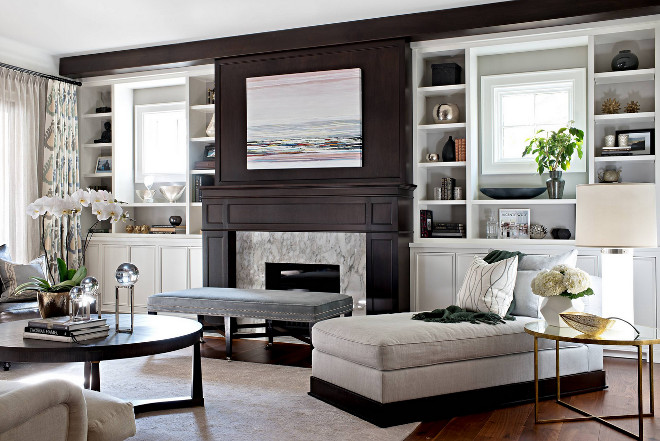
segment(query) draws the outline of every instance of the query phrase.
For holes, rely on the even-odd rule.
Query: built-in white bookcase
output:
[[[659,57],[656,22],[631,23],[615,22],[610,27],[601,25],[590,28],[568,28],[555,32],[521,32],[501,34],[491,38],[474,37],[412,43],[414,179],[417,186],[414,203],[415,245],[428,246],[456,243],[493,244],[486,240],[486,223],[491,212],[497,220],[499,208],[530,208],[531,223],[544,225],[549,229],[560,227],[575,232],[575,189],[577,184],[598,182],[598,171],[608,168],[622,169],[622,182],[658,182],[655,155],[624,157],[600,157],[604,136],[620,130],[656,128],[655,110],[658,98],[655,68]],[[482,75],[528,72],[583,67],[587,76],[586,104],[587,112],[584,149],[586,158],[586,172],[563,173],[566,184],[563,200],[548,200],[547,192],[532,200],[492,200],[480,192],[481,187],[543,187],[548,175],[486,175],[481,172],[480,84]],[[463,239],[420,238],[419,210],[432,210],[434,222],[456,222],[465,224],[467,237]],[[465,162],[427,162],[427,153],[440,154],[449,136],[467,139],[467,157]],[[431,83],[431,64],[454,62],[463,67],[461,84],[433,87]],[[465,200],[433,201],[433,189],[440,186],[442,177],[453,177],[464,190]],[[613,57],[622,49],[630,49],[640,58],[639,70],[612,73],[610,65]],[[457,124],[435,124],[431,116],[433,107],[440,102],[457,104],[461,113]],[[554,240],[548,235],[544,240],[499,240],[494,242],[502,245],[573,245],[573,240]],[[610,96],[621,101],[622,110],[617,115],[601,115],[601,102]],[[631,99],[640,103],[640,113],[625,114],[623,108]]]
[[[118,200],[125,202],[124,209],[128,210],[136,225],[169,224],[168,218],[173,215],[182,216],[187,235],[201,237],[201,203],[194,200],[194,176],[201,174],[214,176],[215,170],[195,170],[195,163],[204,159],[205,146],[215,142],[215,137],[207,135],[206,130],[215,112],[215,104],[207,102],[208,90],[214,88],[214,74],[212,66],[202,66],[185,70],[180,69],[85,79],[79,95],[79,123],[81,147],[81,187],[105,185]],[[184,180],[172,184],[186,185],[186,191],[176,203],[170,203],[156,190],[155,203],[143,203],[134,191],[145,187],[135,183],[134,158],[135,154],[134,109],[136,104],[152,104],[184,101],[186,110],[187,133],[186,158],[186,176]],[[103,174],[95,173],[97,156],[112,156],[112,172]],[[105,120],[112,123],[112,143],[94,144],[93,139],[99,139]],[[99,107],[101,93],[113,111],[106,114],[95,114],[95,108]],[[126,223],[120,222],[111,227],[111,235],[125,234]],[[84,231],[96,220],[87,212],[83,218]],[[152,188],[157,190],[161,184],[157,183]],[[172,236],[162,236],[163,241]]]

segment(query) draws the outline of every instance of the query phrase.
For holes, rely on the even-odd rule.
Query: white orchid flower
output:
[[[92,213],[96,216],[98,221],[103,221],[108,219],[110,215],[106,215],[106,209],[107,205],[110,205],[108,203],[104,201],[99,201],[101,202],[93,202],[92,205]]]
[[[113,202],[112,194],[109,192],[105,190],[98,190],[97,193],[97,197],[101,197],[104,201],[111,202]]]
[[[53,198],[52,200],[52,204],[49,211],[52,215],[58,218],[61,217],[66,214],[67,208],[66,203],[63,198]]]
[[[112,202],[107,205],[104,210],[104,214],[108,216],[113,224],[120,220],[122,216],[123,209],[119,204]]]
[[[80,210],[83,207],[88,207],[92,201],[91,200],[91,196],[89,192],[82,189],[77,189],[71,196],[71,198],[77,206],[80,206]]]
[[[26,210],[26,213],[34,219],[37,219],[41,214],[40,212],[42,208],[43,207],[35,202],[34,202],[30,204],[29,204]]]

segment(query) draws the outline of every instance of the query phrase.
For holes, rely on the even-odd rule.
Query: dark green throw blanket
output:
[[[443,309],[436,309],[430,312],[423,312],[413,315],[412,320],[420,320],[428,322],[447,323],[452,323],[467,322],[475,324],[484,323],[494,325],[506,322],[503,320],[515,320],[515,317],[507,315],[504,319],[495,313],[473,312],[466,311],[458,306],[453,305]]]
[[[413,315],[412,320],[420,320],[428,322],[449,323],[469,322],[475,324],[484,323],[494,325],[506,322],[503,320],[514,321],[515,317],[511,315],[515,305],[515,299],[514,299],[504,319],[495,313],[473,312],[467,311],[455,305],[450,306],[444,309],[436,309],[430,312],[423,312]],[[484,257],[484,261],[490,264],[502,260],[517,256],[520,261],[526,255],[520,252],[514,252],[499,250],[493,250]]]

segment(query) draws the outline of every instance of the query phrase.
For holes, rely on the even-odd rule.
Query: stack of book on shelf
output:
[[[460,223],[436,223],[433,227],[431,237],[436,238],[465,238],[465,229],[464,224]]]
[[[195,161],[194,166],[195,170],[214,170],[215,168],[215,159],[210,159],[212,160]]]
[[[440,200],[451,200],[453,199],[455,184],[456,186],[456,178],[444,177],[441,181],[441,195]]]
[[[433,212],[430,210],[420,210],[420,237],[425,238],[431,237],[432,228],[433,224]]]
[[[202,191],[201,187],[206,186],[213,186],[214,176],[208,175],[195,175],[194,177],[193,198],[193,202],[202,202]]]
[[[456,138],[455,141],[455,160],[461,162],[467,161],[466,160],[466,139],[464,138]]]
[[[23,338],[57,341],[62,342],[77,342],[108,337],[109,332],[109,327],[106,323],[106,319],[93,318],[89,320],[78,321],[74,321],[67,317],[57,317],[53,318],[30,320],[24,330]]]
[[[185,234],[186,229],[185,225],[174,226],[170,225],[152,225],[150,231],[151,234]]]
[[[601,157],[616,156],[631,156],[633,155],[631,146],[615,146],[611,147],[602,147]]]

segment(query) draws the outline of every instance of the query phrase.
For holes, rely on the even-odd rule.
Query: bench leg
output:
[[[205,343],[205,341],[203,335],[204,317],[206,316],[202,315],[197,315],[197,321],[202,325],[202,329],[200,333],[200,343]]]
[[[4,371],[8,371],[10,369],[11,365],[11,363],[9,362],[1,362]]]
[[[272,348],[273,344],[274,333],[272,320],[266,320],[266,332],[268,336],[268,343],[265,348],[266,349],[268,350]]]
[[[148,315],[157,315],[157,312],[153,311],[148,311]]]
[[[224,316],[224,328],[226,344],[226,360],[231,361],[232,351],[232,335],[234,331],[233,328],[233,319],[228,316]]]
[[[341,315],[344,317],[351,317],[352,315],[352,311],[350,311]]]

